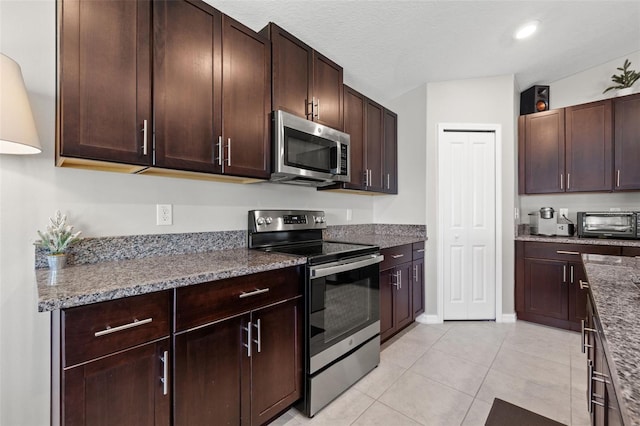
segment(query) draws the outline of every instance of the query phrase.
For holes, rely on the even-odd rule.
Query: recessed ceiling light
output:
[[[535,20],[526,23],[519,28],[514,34],[514,38],[519,39],[523,39],[531,36],[536,31],[540,21]]]

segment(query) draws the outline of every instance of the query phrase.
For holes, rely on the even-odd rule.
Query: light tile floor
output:
[[[274,421],[272,425],[376,425],[391,426],[416,425],[459,426],[483,425],[495,396],[570,426],[590,425],[586,402],[586,357],[580,351],[580,334],[521,321],[509,324],[484,321],[464,321],[436,325],[414,324],[382,346],[380,365],[310,420],[293,408]]]

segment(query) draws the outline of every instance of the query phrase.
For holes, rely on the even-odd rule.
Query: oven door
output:
[[[337,359],[355,349],[379,334],[379,263],[385,258],[379,254],[373,254],[350,259],[309,267],[308,327],[310,364],[308,373],[312,374]]]

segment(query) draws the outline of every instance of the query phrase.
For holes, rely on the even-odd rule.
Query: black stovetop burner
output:
[[[303,256],[308,257],[308,265],[326,263],[379,252],[378,246],[322,240],[322,230],[327,228],[324,211],[280,210],[253,210],[248,213],[248,244],[250,248],[273,252]]]

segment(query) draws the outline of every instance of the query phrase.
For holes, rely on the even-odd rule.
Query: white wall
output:
[[[437,155],[437,124],[445,123],[500,124],[502,131],[502,150],[501,154],[502,168],[502,239],[497,243],[502,245],[502,258],[501,271],[503,283],[502,302],[503,315],[514,313],[514,266],[513,221],[515,170],[515,109],[514,99],[515,84],[513,75],[495,77],[433,83],[427,84],[427,134],[426,217],[429,239],[427,243],[427,251],[432,254],[425,259],[427,311],[427,315],[437,315],[437,273],[436,256],[437,250],[438,218],[437,177],[438,172]]]
[[[640,50],[593,68],[575,74],[549,84],[552,108],[559,108],[615,97],[615,91],[610,91],[603,95],[603,90],[611,85],[610,75],[619,73],[616,68],[621,67],[625,59],[630,59],[632,69],[640,70]],[[600,193],[523,195],[518,198],[521,211],[520,223],[528,223],[528,213],[535,211],[544,206],[550,206],[556,209],[563,208],[569,208],[569,218],[575,221],[577,211],[586,211],[609,210],[609,208],[617,208],[633,210],[640,210],[640,192],[628,192],[624,193]],[[640,91],[640,83],[635,83],[634,92]]]
[[[0,156],[0,425],[49,425],[49,315],[37,312],[37,296],[33,278],[34,250],[32,243],[37,237],[36,230],[45,228],[49,218],[58,209],[69,214],[70,221],[87,236],[121,235],[246,229],[246,215],[248,209],[284,207],[326,209],[330,224],[346,224],[346,209],[353,210],[353,223],[371,223],[373,219],[373,197],[319,192],[314,189],[272,184],[242,185],[54,168],[55,111],[55,1],[16,1],[0,0],[0,51],[13,58],[21,65],[44,152],[35,156]],[[155,203],[169,203],[174,205],[174,225],[169,227],[155,226]]]

